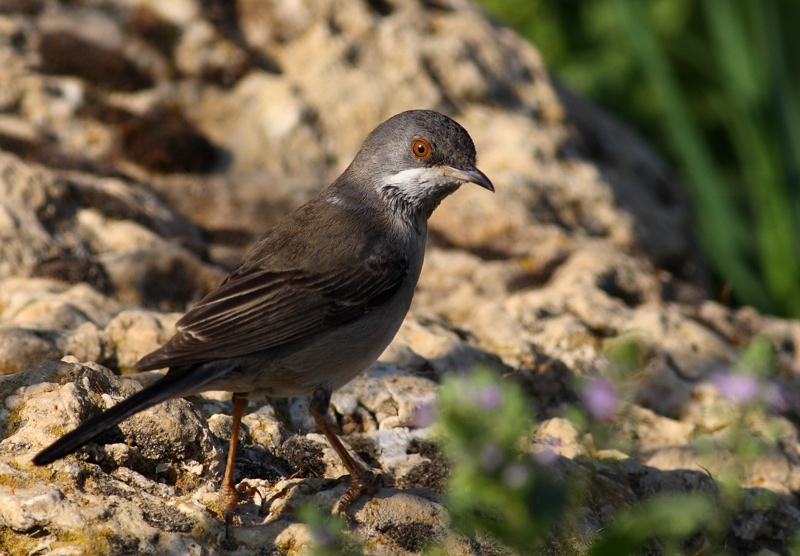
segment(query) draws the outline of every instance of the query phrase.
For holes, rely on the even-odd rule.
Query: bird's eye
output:
[[[424,139],[419,138],[414,140],[412,144],[412,151],[415,156],[420,159],[426,159],[430,157],[432,153],[432,149],[430,144]]]

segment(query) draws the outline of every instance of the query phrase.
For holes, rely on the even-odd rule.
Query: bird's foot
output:
[[[379,473],[374,473],[368,470],[360,470],[358,474],[351,475],[349,485],[346,491],[333,506],[332,513],[335,515],[341,515],[346,513],[350,505],[354,502],[363,494],[373,495],[377,489],[385,485],[385,481],[383,475]]]
[[[220,491],[220,498],[226,527],[230,527],[236,509],[239,502],[249,494],[251,494],[246,485],[240,485],[236,488],[223,486]]]

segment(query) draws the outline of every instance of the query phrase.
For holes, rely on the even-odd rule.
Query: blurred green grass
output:
[[[781,316],[800,317],[800,32],[800,3],[796,0],[608,0],[479,0],[486,10],[530,40],[541,51],[551,71],[568,86],[624,118],[659,148],[684,177],[693,206],[696,226],[703,250],[714,271],[721,299]]]

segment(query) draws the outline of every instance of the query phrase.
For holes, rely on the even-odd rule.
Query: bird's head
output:
[[[437,112],[426,110],[412,110],[395,115],[378,126],[367,138],[345,174],[359,183],[369,184],[396,212],[428,217],[440,202],[464,183],[471,182],[494,192],[494,188],[488,177],[475,166],[476,154],[474,143],[465,129],[452,119]]]

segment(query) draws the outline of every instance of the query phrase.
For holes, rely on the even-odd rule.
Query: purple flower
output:
[[[501,447],[492,442],[484,445],[478,457],[478,461],[483,471],[490,473],[496,471],[501,466],[505,459],[505,455]]]
[[[312,527],[310,531],[315,547],[325,549],[333,548],[335,545],[335,534],[327,524],[319,524]]]
[[[586,384],[581,395],[581,398],[588,413],[595,419],[604,420],[613,416],[619,407],[620,401],[618,393],[614,384],[604,379],[598,378],[594,378]]]
[[[541,447],[541,448],[533,452],[534,459],[540,463],[547,466],[551,465],[557,462],[559,457],[558,454],[549,448],[545,447]]]
[[[745,403],[754,401],[760,397],[761,393],[761,386],[758,378],[752,375],[738,374],[731,374],[720,372],[716,372],[710,378],[711,382],[715,387],[722,398],[736,402]]]
[[[414,410],[408,423],[408,426],[414,428],[424,428],[430,425],[434,420],[436,416],[437,408],[434,401],[424,401],[414,408]]]
[[[477,401],[477,405],[484,410],[493,410],[500,406],[503,400],[503,393],[500,387],[495,384],[490,384],[481,388],[478,392]]]
[[[510,488],[517,489],[523,487],[528,483],[531,473],[528,466],[521,462],[514,462],[505,469],[502,475],[503,480]]]

